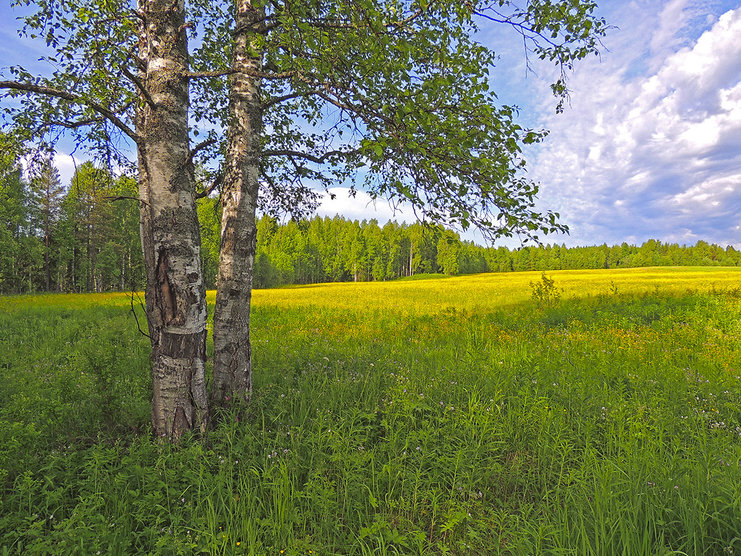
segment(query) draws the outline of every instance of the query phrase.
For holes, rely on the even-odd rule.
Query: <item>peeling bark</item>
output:
[[[206,300],[200,260],[200,233],[198,225],[192,176],[189,170],[188,109],[189,100],[187,75],[188,67],[187,37],[184,27],[184,0],[140,0],[139,7],[143,18],[140,30],[140,57],[146,62],[146,70],[140,77],[152,102],[143,101],[137,119],[137,131],[144,139],[139,146],[140,227],[147,279],[146,296],[147,315],[152,345],[151,363],[153,383],[152,423],[155,436],[177,441],[188,430],[205,430],[208,420],[208,406],[205,385],[206,332]]]
[[[237,0],[235,7],[235,41],[232,57],[232,73],[229,79],[230,88],[228,141],[222,197],[221,242],[214,324],[214,375],[212,397],[214,403],[223,405],[231,400],[241,399],[249,400],[252,388],[250,335],[249,331],[253,268],[256,244],[256,228],[255,215],[259,185],[259,160],[262,117],[260,102],[260,78],[250,77],[262,71],[262,55],[256,49],[252,40],[261,30],[262,11],[249,0]]]

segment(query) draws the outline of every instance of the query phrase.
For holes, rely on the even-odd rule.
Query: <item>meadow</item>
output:
[[[145,321],[137,297],[123,294],[0,297],[0,548],[3,554],[213,554],[299,555],[392,554],[625,554],[730,554],[741,552],[741,268],[646,268],[640,269],[513,273],[368,283],[313,285],[254,291],[253,314],[254,399],[243,412],[220,412],[217,426],[202,438],[187,438],[178,446],[156,443],[149,434],[149,340],[139,333],[131,308]]]

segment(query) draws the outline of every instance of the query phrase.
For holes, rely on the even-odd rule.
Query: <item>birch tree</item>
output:
[[[189,57],[184,0],[142,0],[136,8],[125,0],[76,1],[40,0],[33,2],[13,2],[24,6],[32,4],[36,11],[24,18],[21,34],[32,38],[43,37],[51,53],[45,60],[57,69],[48,75],[36,75],[17,65],[7,69],[14,79],[0,82],[0,88],[8,91],[4,104],[19,136],[46,144],[64,129],[93,156],[124,169],[131,167],[125,152],[127,145],[134,145],[138,167],[141,239],[147,276],[146,301],[153,384],[152,423],[155,435],[175,440],[188,430],[205,428],[209,417],[205,384],[206,304],[200,258],[200,239],[194,198],[193,155],[189,141]]]
[[[41,75],[16,66],[6,70],[12,78],[0,83],[14,103],[3,102],[18,135],[48,143],[63,129],[92,155],[120,168],[137,167],[142,244],[147,278],[146,301],[152,356],[154,433],[176,439],[186,430],[204,428],[209,418],[204,379],[206,308],[194,197],[219,189],[222,207],[221,246],[214,330],[215,359],[212,401],[219,404],[249,398],[251,389],[249,314],[255,247],[255,210],[306,215],[316,206],[321,189],[350,179],[373,197],[411,205],[421,220],[467,228],[474,225],[492,237],[521,233],[528,237],[565,229],[554,213],[537,211],[533,203],[539,188],[525,176],[522,145],[542,141],[546,132],[520,127],[516,108],[500,103],[489,85],[497,54],[476,41],[478,26],[495,26],[525,44],[525,55],[552,61],[561,72],[552,86],[559,108],[567,96],[565,75],[573,62],[597,51],[606,26],[590,0],[531,0],[527,2],[466,0],[189,0],[140,0],[136,7],[128,0],[13,0],[14,4],[36,8],[24,21],[23,34],[44,39],[51,50],[52,74]],[[209,190],[196,192],[194,169],[199,164],[211,173]],[[127,145],[135,145],[134,165],[126,158]]]
[[[535,211],[534,200],[539,187],[525,177],[521,146],[544,139],[546,131],[521,128],[516,122],[517,108],[499,103],[489,84],[496,54],[474,40],[480,26],[497,26],[525,44],[527,55],[553,62],[560,71],[552,86],[559,112],[567,98],[566,73],[575,61],[598,51],[600,37],[607,31],[605,21],[593,15],[595,2],[534,0],[522,7],[511,1],[409,0],[340,0],[300,2],[289,0],[238,0],[232,14],[222,3],[195,3],[204,24],[203,46],[193,56],[200,75],[212,77],[196,89],[205,98],[226,84],[217,80],[228,75],[229,109],[211,100],[211,109],[201,112],[204,118],[228,128],[224,176],[221,254],[214,329],[214,402],[221,404],[231,399],[250,399],[249,302],[255,251],[254,210],[309,213],[317,202],[316,188],[342,182],[362,171],[364,179],[354,181],[375,198],[411,205],[420,219],[464,229],[474,225],[491,238],[518,233],[535,240],[539,234],[565,230],[556,213]]]

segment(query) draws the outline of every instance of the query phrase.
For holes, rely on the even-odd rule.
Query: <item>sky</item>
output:
[[[614,27],[607,34],[601,54],[579,62],[568,76],[570,103],[562,114],[555,114],[556,101],[549,91],[554,69],[530,59],[531,72],[526,69],[526,56],[518,36],[506,28],[482,21],[477,38],[501,56],[491,73],[493,88],[503,102],[519,106],[522,126],[550,129],[547,141],[526,152],[530,178],[540,183],[539,208],[558,212],[571,234],[541,237],[544,242],[571,246],[626,243],[639,244],[649,239],[690,245],[700,240],[741,248],[741,38],[741,0],[598,0],[598,14]],[[318,214],[332,216],[339,214],[352,219],[414,221],[411,209],[393,209],[382,201],[374,203],[361,191],[352,199],[344,187],[336,187],[334,202],[326,195]],[[0,0],[0,67],[33,60],[40,55],[34,46],[17,38],[14,18],[5,0]],[[65,182],[75,170],[72,158],[61,149],[55,160]],[[483,243],[480,236],[469,231],[462,236]],[[516,248],[518,239],[495,243]]]

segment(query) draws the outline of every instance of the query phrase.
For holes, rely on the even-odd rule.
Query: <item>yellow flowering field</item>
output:
[[[353,310],[398,311],[425,314],[437,313],[452,307],[472,311],[490,311],[501,307],[525,301],[531,297],[530,283],[541,279],[541,272],[519,272],[515,273],[494,273],[424,280],[407,280],[387,282],[339,283],[287,287],[267,290],[256,290],[253,295],[255,304],[291,307],[327,307]],[[662,293],[684,293],[688,290],[707,291],[712,289],[741,288],[741,268],[683,267],[661,267],[606,270],[547,271],[547,275],[555,279],[558,287],[563,289],[563,299],[612,294],[616,287],[619,294]],[[209,292],[212,301],[216,293]]]
[[[741,268],[650,268],[642,269],[509,273],[371,283],[320,284],[254,291],[252,323],[254,396],[245,409],[216,412],[213,427],[204,438],[187,438],[176,448],[159,444],[149,436],[149,340],[138,332],[131,308],[144,326],[140,293],[0,297],[0,549],[5,554],[107,553],[264,555],[355,554],[731,554],[741,550]]]

